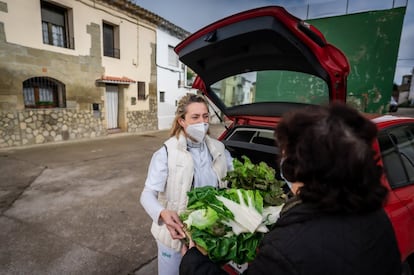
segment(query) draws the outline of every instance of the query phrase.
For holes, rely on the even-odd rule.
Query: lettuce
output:
[[[257,164],[252,163],[250,159],[247,156],[243,155],[241,161],[237,159],[233,159],[234,170],[227,173],[223,180],[227,181],[229,186],[233,188],[239,188],[249,190],[257,190],[262,194],[264,206],[274,206],[281,205],[287,198],[283,188],[284,182],[276,179],[275,170],[264,162],[261,162]]]
[[[190,213],[187,218],[184,222],[188,228],[194,227],[201,230],[204,230],[209,227],[213,226],[216,222],[218,218],[218,216],[217,212],[212,209],[213,208],[207,206],[206,208],[202,209],[196,210]]]
[[[276,180],[275,171],[265,163],[253,164],[248,157],[242,156],[243,163],[237,159],[233,160],[234,170],[228,172],[224,180],[228,182],[229,189],[217,189],[210,186],[195,188],[187,193],[188,197],[187,209],[179,215],[186,227],[187,232],[195,242],[199,248],[207,253],[211,260],[223,264],[233,260],[237,265],[249,262],[255,258],[257,248],[264,235],[277,220],[286,198],[283,189],[284,182]]]
[[[231,189],[217,189],[210,186],[195,188],[188,192],[188,203],[186,211],[180,214],[187,231],[195,243],[202,249],[206,251],[211,260],[220,263],[224,263],[232,261],[238,264],[249,262],[254,259],[257,247],[264,235],[268,230],[267,226],[271,226],[276,220],[273,214],[272,223],[269,223],[269,211],[267,207],[263,207],[263,199],[259,191],[230,188]],[[280,211],[274,207],[273,211]]]

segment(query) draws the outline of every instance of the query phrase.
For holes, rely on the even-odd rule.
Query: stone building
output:
[[[398,103],[404,105],[413,105],[412,102],[414,102],[414,85],[412,81],[414,73],[414,67],[412,70],[412,74],[403,75],[401,85],[398,86],[398,92],[399,90],[398,97]]]
[[[414,78],[414,67],[411,72],[411,74],[403,75],[401,84],[399,87],[399,99],[398,103],[400,104],[413,106],[414,104],[414,82],[412,81]]]
[[[116,132],[138,132],[158,129],[157,108],[157,63],[156,58],[157,32],[165,32],[181,40],[188,35],[186,31],[158,16],[126,0],[0,0],[0,148],[97,137]]]

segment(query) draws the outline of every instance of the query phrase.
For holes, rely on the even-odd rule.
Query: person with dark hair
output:
[[[144,189],[141,195],[140,202],[153,221],[151,232],[156,240],[158,248],[158,275],[171,275],[178,274],[181,255],[182,239],[186,237],[183,228],[183,224],[179,217],[179,213],[187,208],[187,192],[194,187],[211,186],[223,188],[228,184],[222,180],[229,170],[233,169],[232,157],[221,142],[209,136],[209,110],[206,100],[201,95],[187,94],[180,99],[170,133],[170,137],[159,150],[153,154],[149,167]]]
[[[267,233],[259,246],[257,256],[249,265],[244,274],[302,274],[313,275],[352,274],[401,275],[401,259],[392,225],[383,208],[387,195],[387,188],[381,184],[382,170],[372,146],[377,134],[377,129],[374,123],[367,119],[356,110],[344,104],[335,103],[328,106],[315,106],[286,113],[275,129],[275,137],[280,150],[280,173],[290,187],[293,195],[284,206],[277,221],[269,233]],[[184,254],[180,267],[180,274],[227,274],[198,251],[190,241],[190,248]]]

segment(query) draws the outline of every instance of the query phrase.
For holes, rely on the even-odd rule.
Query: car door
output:
[[[390,194],[385,209],[391,220],[397,237],[403,259],[407,256],[414,252],[414,123],[401,123],[379,130],[378,141],[381,153],[382,161],[384,168],[386,185],[390,188]]]

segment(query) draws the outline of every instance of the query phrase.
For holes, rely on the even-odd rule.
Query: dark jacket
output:
[[[351,275],[365,274],[386,275],[401,275],[401,264],[400,255],[392,225],[383,209],[363,215],[341,215],[323,214],[306,204],[296,203],[290,204],[285,204],[289,210],[284,209],[279,219],[270,232],[266,234],[260,246],[257,256],[244,274],[283,274],[332,275],[336,274]],[[184,275],[197,274],[226,274],[216,265],[192,247],[184,256],[180,266],[180,274]]]

